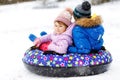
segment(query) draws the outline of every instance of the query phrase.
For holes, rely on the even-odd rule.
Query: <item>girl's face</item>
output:
[[[66,31],[67,26],[63,23],[61,22],[55,22],[54,28],[54,32],[57,34],[60,34]]]

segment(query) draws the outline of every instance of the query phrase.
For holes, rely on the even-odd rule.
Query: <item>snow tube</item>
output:
[[[85,54],[69,53],[63,55],[55,54],[44,54],[43,51],[37,49],[33,50],[29,49],[25,52],[23,59],[22,57],[22,60],[27,68],[28,69],[31,71],[40,75],[54,77],[63,77],[78,76],[82,76],[93,75],[105,72],[106,71],[109,69],[109,66],[112,61],[112,57],[109,51],[105,50],[100,50],[96,53]]]

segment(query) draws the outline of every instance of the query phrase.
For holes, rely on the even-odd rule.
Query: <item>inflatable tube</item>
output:
[[[45,76],[58,77],[63,77],[78,76],[82,76],[93,75],[105,72],[106,71],[109,69],[109,66],[112,61],[112,57],[110,53],[109,52],[109,51],[104,50],[100,50],[96,53],[84,54],[80,54],[68,53],[63,55],[55,54],[44,54],[43,51],[37,49],[33,50],[28,49],[25,53],[23,58],[22,60],[27,68],[28,69],[32,72],[36,73],[37,74]]]

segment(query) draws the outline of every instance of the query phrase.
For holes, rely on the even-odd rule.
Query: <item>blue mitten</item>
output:
[[[31,34],[30,33],[29,38],[33,43],[34,41],[37,37],[33,34]]]
[[[33,43],[34,41],[37,37],[33,34],[31,34],[30,33],[29,38]],[[47,34],[45,31],[42,31],[40,34],[40,36],[43,36]]]
[[[40,36],[43,36],[47,34],[45,31],[42,31],[40,34]]]

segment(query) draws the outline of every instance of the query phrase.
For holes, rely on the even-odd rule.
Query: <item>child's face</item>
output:
[[[60,34],[66,31],[67,26],[61,22],[62,23],[58,22],[55,22],[54,28],[54,32],[57,34]]]

